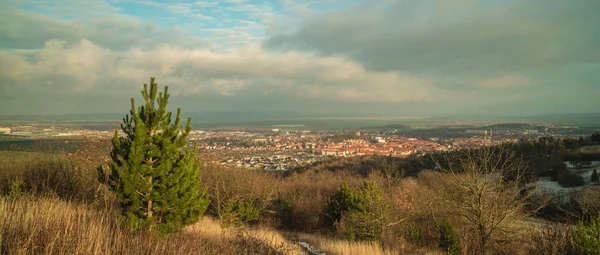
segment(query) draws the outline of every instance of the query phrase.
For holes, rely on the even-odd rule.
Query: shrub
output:
[[[327,211],[328,219],[332,221],[337,231],[346,238],[350,240],[378,240],[383,232],[383,229],[387,223],[385,213],[388,206],[383,200],[383,194],[379,187],[373,182],[364,182],[359,192],[355,192],[348,187],[347,184],[343,184],[330,200]]]
[[[285,243],[281,243],[278,245],[273,245],[270,241],[264,237],[258,236],[253,235],[244,231],[239,231],[241,232],[237,232],[235,236],[229,245],[230,245],[243,252],[240,254],[261,254],[280,255],[284,255],[289,254],[294,250],[289,250]]]
[[[600,145],[600,131],[596,131],[594,134],[592,134],[590,138],[592,142],[599,143]]]
[[[273,176],[266,172],[247,169],[227,168],[211,165],[207,165],[203,167],[202,176],[202,181],[204,185],[208,187],[208,192],[212,201],[207,211],[212,215],[221,218],[224,208],[231,206],[231,204],[245,203],[247,208],[251,202],[252,210],[256,211],[260,220],[266,218],[273,209],[272,205],[276,195],[275,185],[277,184],[277,180]],[[248,222],[255,222],[254,218]],[[243,220],[238,223],[243,223]]]
[[[600,214],[592,220],[587,224],[581,221],[578,223],[576,228],[571,236],[571,242],[574,255],[575,254],[596,255],[600,254]]]
[[[600,213],[600,203],[597,201],[600,201],[600,187],[594,186],[592,187],[588,187],[574,193],[571,197],[570,203],[567,209],[569,214],[577,219],[585,222],[590,220]]]
[[[65,200],[72,200],[90,202],[95,201],[99,192],[104,190],[99,189],[94,174],[90,175],[83,171],[77,171],[75,163],[60,155],[48,154],[40,154],[25,160],[10,162],[3,162],[0,171],[4,171],[0,177],[0,193],[5,195],[11,193],[28,194],[42,196],[57,196]]]
[[[575,187],[583,185],[585,182],[584,178],[580,175],[575,173],[567,172],[565,173],[564,173],[558,178],[558,182],[561,186],[566,187]]]
[[[426,241],[424,236],[421,230],[418,228],[414,222],[411,222],[409,225],[407,236],[408,236],[408,240],[418,245],[422,246],[426,245]]]
[[[15,199],[23,196],[24,194],[24,183],[21,179],[17,178],[18,179],[13,180],[10,187],[7,197],[10,199]]]
[[[349,188],[347,183],[344,183],[336,193],[329,199],[327,207],[324,213],[328,224],[331,226],[333,226],[341,220],[343,213],[349,211],[358,210],[360,206],[360,201],[358,197],[353,190]]]
[[[552,254],[550,255],[568,254],[571,248],[570,241],[570,230],[568,225],[554,223],[552,224],[545,225],[540,229],[530,230],[526,235],[530,238],[527,239],[528,246],[527,248],[528,254]]]
[[[383,194],[380,188],[373,182],[369,181],[364,183],[358,195],[359,201],[359,208],[355,211],[350,211],[344,214],[340,223],[339,226],[345,225],[343,229],[350,232],[345,236],[351,240],[368,240],[370,241],[379,240],[387,224],[387,219],[385,213],[388,207],[388,206],[383,200]]]
[[[278,224],[280,228],[287,228],[291,227],[294,213],[294,209],[291,203],[287,200],[283,198],[277,198],[273,203],[273,207],[274,205],[276,215],[279,220],[279,224]]]
[[[237,199],[231,199],[227,201],[225,206],[218,209],[219,218],[224,226],[240,226],[244,223],[250,223],[258,220],[259,216],[259,210],[255,207],[255,203],[252,201],[245,201]]]
[[[379,240],[383,232],[383,224],[379,221],[379,217],[377,214],[373,214],[366,212],[349,211],[343,214],[342,218],[336,226],[336,230],[343,236],[348,240],[353,241],[374,241]]]
[[[447,254],[452,254],[452,255],[460,253],[460,247],[459,238],[457,233],[453,225],[450,222],[446,221],[439,227],[440,236],[439,243],[438,247],[442,248]]]
[[[597,170],[598,169],[594,169],[590,178],[590,181],[593,182],[600,182],[600,180]]]

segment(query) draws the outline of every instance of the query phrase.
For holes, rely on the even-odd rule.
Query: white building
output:
[[[384,138],[380,137],[375,137],[374,140],[378,143],[385,143],[386,141]]]

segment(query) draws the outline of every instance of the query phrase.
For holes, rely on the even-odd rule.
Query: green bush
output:
[[[424,236],[422,232],[419,228],[417,228],[414,222],[411,222],[409,225],[407,236],[409,237],[407,239],[412,242],[421,246],[425,246],[426,245],[426,241]]]
[[[576,228],[571,236],[572,253],[576,254],[589,255],[600,255],[600,213],[595,219],[591,219],[589,223],[579,222]]]
[[[438,247],[442,248],[447,254],[460,254],[460,243],[458,235],[454,227],[450,222],[446,221],[439,228],[440,236],[439,243]]]
[[[13,180],[10,187],[7,197],[10,199],[15,199],[20,197],[24,195],[25,194],[24,189],[24,183],[21,179],[17,178],[18,179]]]
[[[384,226],[380,220],[381,216],[377,213],[351,211],[343,214],[342,218],[336,226],[336,231],[349,241],[375,241],[380,239],[383,232],[383,228]]]
[[[294,209],[291,203],[287,200],[283,198],[276,199],[273,203],[277,217],[279,220],[279,227],[283,228],[287,228],[291,226],[294,212]]]
[[[353,190],[348,187],[347,183],[344,183],[336,193],[328,200],[328,204],[326,209],[324,213],[328,225],[333,226],[342,219],[342,213],[349,211],[358,210],[360,202],[358,197]]]
[[[381,236],[387,221],[385,213],[388,206],[383,200],[383,194],[380,188],[373,182],[365,182],[358,192],[353,191],[344,183],[335,195],[330,199],[326,215],[331,223],[332,221],[337,232],[349,240],[367,240],[371,241],[378,240]]]
[[[218,209],[218,214],[221,221],[224,226],[240,226],[244,223],[250,223],[258,220],[259,216],[259,211],[256,207],[254,201],[245,201],[237,199],[231,199],[227,201],[225,206]]]

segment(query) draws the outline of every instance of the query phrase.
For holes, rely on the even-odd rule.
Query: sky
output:
[[[202,0],[198,1],[158,0],[4,0],[0,4],[0,115],[95,113],[127,113],[131,96],[140,102],[142,85],[155,76],[160,86],[168,85],[171,93],[170,106],[183,108],[183,112],[222,111],[332,113],[382,114],[392,116],[416,116],[474,114],[513,115],[600,112],[600,0],[366,0]]]

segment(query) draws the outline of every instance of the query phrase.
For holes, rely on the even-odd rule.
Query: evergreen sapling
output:
[[[130,114],[124,118],[121,127],[124,134],[120,136],[116,129],[112,141],[113,146],[109,168],[110,173],[106,173],[102,167],[98,168],[100,182],[106,183],[111,191],[115,193],[120,206],[120,210],[126,223],[134,229],[145,228],[167,232],[173,231],[197,221],[204,213],[209,203],[205,187],[201,187],[199,173],[199,163],[195,158],[197,150],[196,144],[188,148],[188,136],[191,130],[191,117],[187,121],[185,127],[181,126],[180,113],[180,107],[173,122],[172,113],[167,111],[167,105],[169,101],[168,86],[164,87],[164,92],[158,94],[158,85],[152,77],[149,86],[145,83],[142,92],[144,104],[136,108],[132,97]]]

